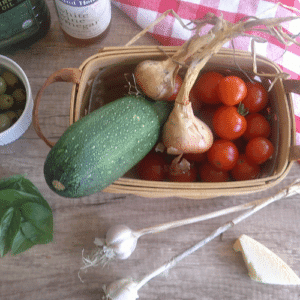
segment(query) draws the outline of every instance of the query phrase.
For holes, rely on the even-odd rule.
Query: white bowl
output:
[[[33,101],[31,89],[28,79],[26,75],[20,66],[12,60],[6,56],[0,55],[0,73],[4,69],[13,73],[23,82],[25,88],[26,94],[26,102],[25,107],[23,112],[16,122],[10,127],[6,130],[0,133],[0,146],[8,144],[16,140],[22,136],[31,124],[32,119]]]

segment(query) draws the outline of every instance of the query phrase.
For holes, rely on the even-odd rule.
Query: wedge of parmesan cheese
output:
[[[249,274],[250,278],[256,281],[269,284],[290,285],[300,285],[300,279],[295,273],[284,261],[263,245],[248,236],[243,234],[236,241],[233,246],[234,250],[242,252],[243,258],[247,267]]]

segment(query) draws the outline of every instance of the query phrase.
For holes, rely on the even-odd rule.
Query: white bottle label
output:
[[[111,4],[110,0],[55,0],[56,7],[59,19],[60,24],[62,28],[66,33],[75,38],[84,39],[89,39],[97,36],[104,32],[108,26],[110,22],[111,18]]]

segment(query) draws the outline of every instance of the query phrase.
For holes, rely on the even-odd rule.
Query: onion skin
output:
[[[169,154],[194,153],[204,153],[212,146],[213,142],[213,134],[210,128],[202,121],[194,115],[191,102],[185,105],[180,103],[175,103],[174,107],[167,121],[164,126],[163,131],[163,142],[166,147]]]
[[[175,85],[175,78],[178,72],[179,68],[178,64],[174,63],[171,59],[168,59],[163,61],[147,60],[140,62],[135,69],[134,74],[137,83],[142,90],[146,95],[154,100],[165,100],[172,96]]]

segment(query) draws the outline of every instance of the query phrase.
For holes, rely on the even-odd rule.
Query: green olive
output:
[[[5,113],[11,120],[13,124],[18,118],[19,117],[15,111],[9,111]]]
[[[6,94],[2,94],[1,96],[0,94],[0,109],[7,109],[11,108],[14,103],[14,100],[12,96]]]
[[[20,109],[16,111],[18,117],[20,117],[22,114],[24,110],[22,109]]]
[[[0,94],[4,94],[6,90],[7,86],[6,82],[5,81],[1,76],[0,78]]]
[[[7,71],[2,74],[2,77],[5,81],[7,85],[11,87],[15,86],[18,82],[18,80],[17,76],[12,73],[8,71]]]
[[[20,102],[25,102],[26,98],[26,92],[22,89],[19,88],[15,90],[12,94],[13,97],[17,102],[22,103]]]
[[[0,132],[2,132],[9,128],[11,125],[11,119],[5,114],[0,114]]]

